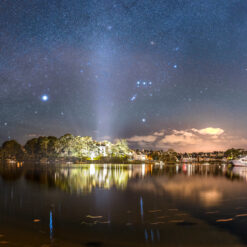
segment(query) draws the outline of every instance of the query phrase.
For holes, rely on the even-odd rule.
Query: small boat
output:
[[[234,166],[247,166],[247,156],[243,156],[245,157],[242,157],[236,160],[233,160],[231,161]]]

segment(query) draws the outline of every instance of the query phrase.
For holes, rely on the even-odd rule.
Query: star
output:
[[[49,98],[48,95],[45,94],[41,96],[41,100],[44,102],[48,101]]]
[[[241,135],[247,140],[246,119],[241,113],[246,111],[245,99],[247,72],[247,47],[245,43],[246,29],[245,15],[241,11],[244,5],[243,1],[230,0],[226,1],[187,1],[178,8],[176,1],[157,1],[141,0],[101,1],[83,0],[65,1],[58,9],[52,4],[25,5],[24,1],[2,1],[5,11],[1,13],[1,25],[8,27],[7,35],[0,35],[0,42],[3,47],[0,64],[0,104],[0,128],[6,132],[0,135],[1,142],[5,141],[9,135],[22,143],[27,141],[26,131],[34,132],[43,129],[42,135],[52,134],[58,137],[68,132],[97,137],[108,135],[114,140],[120,137],[127,138],[136,135],[152,134],[154,130],[170,128],[175,130],[179,128],[183,129],[214,125],[224,125],[225,114],[238,118]],[[214,105],[221,110],[214,118],[212,124],[212,111]],[[228,121],[228,131],[234,131],[234,121]],[[176,151],[187,149],[176,144],[174,147]],[[193,21],[196,14],[198,19]],[[117,115],[121,111],[121,118]],[[94,133],[95,128],[99,133]],[[192,109],[191,113],[185,114]]]
[[[136,94],[132,96],[130,100],[131,101],[132,101],[136,100],[137,94]]]

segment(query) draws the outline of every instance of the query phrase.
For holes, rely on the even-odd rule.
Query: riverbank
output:
[[[77,165],[86,164],[124,164],[137,165],[142,164],[161,165],[171,165],[171,166],[176,165],[187,164],[185,165],[192,164],[215,164],[213,163],[232,165],[231,161],[223,161],[221,160],[204,162],[202,161],[184,162],[180,161],[176,162],[163,161],[151,160],[135,160],[117,159],[113,159],[91,160],[78,160],[72,159],[74,160],[67,159],[45,160],[41,160],[27,159],[22,161],[12,160],[2,160],[1,159],[0,164],[14,165],[21,166],[24,164],[31,165],[35,164],[38,165],[55,165],[66,164],[68,165],[73,164]]]

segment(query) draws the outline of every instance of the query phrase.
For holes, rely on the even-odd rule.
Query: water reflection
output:
[[[85,165],[34,166],[30,165],[19,166],[15,165],[4,165],[0,166],[0,217],[0,226],[13,225],[21,222],[29,232],[33,229],[47,236],[49,243],[55,244],[58,239],[62,239],[70,233],[73,240],[77,237],[76,243],[81,243],[80,235],[85,232],[85,246],[93,240],[98,243],[113,238],[116,243],[120,240],[129,243],[134,241],[138,247],[140,242],[146,246],[177,246],[182,243],[186,242],[188,246],[199,246],[203,241],[204,232],[207,232],[207,236],[211,243],[222,242],[224,235],[221,230],[217,232],[223,237],[215,238],[215,228],[229,227],[230,232],[240,236],[247,244],[247,238],[244,233],[238,230],[246,226],[247,214],[246,202],[247,198],[246,186],[247,176],[247,168],[231,168],[224,164],[206,164],[181,164],[168,166],[148,164],[136,165],[97,165],[93,164]],[[235,239],[225,235],[235,243]],[[173,245],[174,240],[177,244]]]
[[[144,198],[140,197],[140,211],[142,222],[143,222],[144,213],[143,208],[143,199]]]
[[[17,166],[16,164],[12,165],[0,165],[0,175],[3,180],[6,180],[13,181],[17,180],[21,178],[23,174],[23,166],[20,166],[18,162]]]
[[[50,220],[49,224],[50,234],[50,238],[52,241],[53,235],[53,215],[51,210],[50,213]]]
[[[189,177],[192,176],[215,177],[224,177],[231,180],[241,180],[247,182],[247,168],[243,167],[229,167],[225,164],[212,164],[207,163],[203,164],[180,164],[168,166],[160,165],[156,166],[151,164],[133,165],[98,165],[92,164],[88,165],[66,166],[31,166],[7,165],[0,165],[0,175],[3,180],[9,180],[13,181],[24,177],[26,181],[29,181],[45,185],[49,187],[56,187],[71,193],[90,193],[93,189],[98,188],[107,190],[112,188],[116,188],[120,190],[126,190],[128,183],[131,179],[142,178],[150,176],[158,176],[174,177],[182,174]],[[221,195],[214,190],[201,192],[201,199],[206,200],[209,204],[213,205],[217,198],[220,199]],[[176,190],[177,185],[173,184],[172,190]],[[191,186],[187,183],[186,187]],[[189,192],[184,190],[185,194]],[[188,191],[192,190],[189,187]]]
[[[200,192],[200,199],[203,203],[204,205],[208,207],[217,206],[221,201],[223,196],[221,192],[220,192],[215,189],[211,189],[209,190],[208,190]]]
[[[247,167],[234,167],[230,173],[230,175],[229,173],[230,177],[234,177],[235,178],[236,176],[243,179],[243,180],[247,181]]]
[[[152,164],[132,165],[98,165],[92,164],[88,165],[56,166],[22,166],[10,165],[0,166],[0,175],[3,180],[18,180],[23,177],[27,183],[36,183],[49,188],[55,188],[73,194],[84,195],[89,194],[98,189],[105,190],[117,189],[118,190],[129,190],[140,193],[139,204],[141,221],[144,222],[144,200],[142,194],[146,192],[161,196],[167,193],[178,198],[186,198],[192,202],[200,203],[205,207],[215,207],[221,204],[224,199],[223,195],[228,185],[223,189],[221,179],[246,182],[247,180],[247,168],[242,167],[229,167],[225,164],[180,164],[168,166],[160,165],[156,166]],[[50,222],[52,223],[52,212],[51,210]],[[231,187],[229,187],[228,191],[231,191]],[[52,237],[52,226],[51,229],[51,235]]]

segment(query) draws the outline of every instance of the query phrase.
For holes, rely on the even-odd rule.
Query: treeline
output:
[[[181,157],[181,154],[178,153],[172,149],[168,149],[167,151],[159,150],[160,151],[147,150],[139,151],[141,150],[137,149],[135,150],[136,154],[143,154],[147,155],[147,157],[151,160],[158,161],[162,161],[168,163],[175,163],[179,161]]]
[[[71,134],[67,134],[59,138],[52,136],[43,136],[29,140],[28,140],[24,146],[20,145],[17,141],[13,140],[8,141],[4,142],[0,150],[0,157],[2,161],[10,160],[23,161],[36,161],[40,162],[57,161],[69,161],[76,162],[74,161],[99,160],[105,161],[109,160],[118,161],[122,161],[127,160],[131,152],[125,140],[119,140],[114,144],[108,141],[98,142],[92,139],[92,137],[86,137],[74,136]]]
[[[230,148],[232,149],[228,149],[224,154],[226,158],[227,157],[229,159],[237,159],[242,156],[246,156],[247,155],[247,151],[243,149],[238,149]]]

